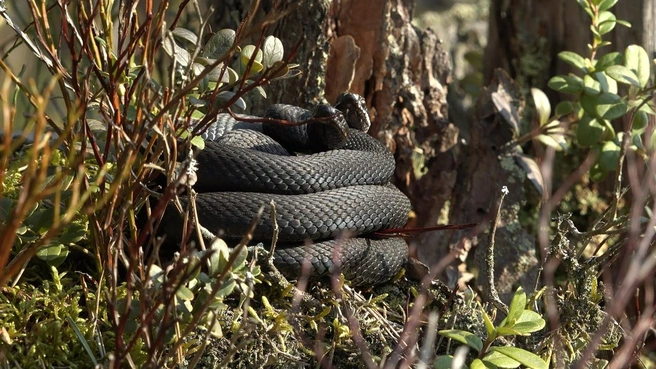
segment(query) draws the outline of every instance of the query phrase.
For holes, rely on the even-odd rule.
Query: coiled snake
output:
[[[385,282],[398,273],[407,260],[407,244],[401,238],[379,239],[371,236],[372,232],[405,226],[410,206],[408,198],[389,183],[395,165],[393,156],[382,144],[363,132],[347,125],[367,130],[370,124],[361,96],[342,93],[335,106],[319,105],[312,111],[289,105],[272,105],[264,116],[294,122],[311,122],[303,125],[287,126],[239,122],[224,113],[203,134],[207,144],[196,158],[198,164],[197,181],[194,187],[197,192],[196,205],[199,222],[207,230],[228,240],[237,240],[245,235],[253,218],[262,205],[265,210],[253,234],[254,241],[271,240],[274,228],[270,218],[270,202],[275,201],[279,239],[274,256],[274,265],[286,276],[297,279],[303,272],[314,278],[330,275],[338,268],[353,285],[372,285]],[[289,155],[286,150],[309,153],[305,155]],[[310,269],[302,267],[305,259]]]

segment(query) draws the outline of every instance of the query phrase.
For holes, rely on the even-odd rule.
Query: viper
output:
[[[265,209],[252,234],[254,241],[267,243],[272,239],[274,225],[271,219],[271,207],[274,202],[278,232],[278,242],[273,256],[274,265],[288,278],[297,278],[306,272],[311,278],[322,278],[339,270],[354,285],[373,285],[383,283],[395,276],[407,260],[407,244],[401,238],[378,238],[374,233],[387,229],[404,227],[411,206],[408,198],[390,183],[395,166],[394,157],[383,144],[366,134],[370,124],[363,97],[346,92],[340,96],[334,106],[320,104],[310,111],[294,105],[275,104],[268,108],[263,118],[248,116],[235,118],[228,114],[220,114],[202,135],[207,143],[197,156],[196,206],[198,219],[208,238],[217,235],[229,242],[239,240],[246,234],[253,219],[261,207]],[[179,217],[165,215],[163,227],[175,238],[180,227]]]

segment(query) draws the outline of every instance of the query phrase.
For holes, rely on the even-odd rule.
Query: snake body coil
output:
[[[322,277],[339,269],[354,285],[370,285],[385,282],[396,274],[407,259],[407,244],[401,239],[346,238],[366,235],[389,228],[399,228],[405,225],[410,207],[408,198],[389,183],[395,165],[393,155],[379,142],[359,130],[333,126],[342,124],[343,115],[352,120],[361,106],[342,103],[356,95],[343,95],[336,105],[342,111],[326,106],[312,112],[290,105],[273,105],[265,116],[294,122],[330,117],[313,125],[277,128],[236,121],[228,115],[221,115],[204,134],[206,146],[197,157],[196,207],[200,224],[207,230],[228,240],[238,240],[246,234],[253,218],[263,205],[265,210],[252,236],[257,241],[271,240],[273,232],[270,210],[270,202],[275,201],[279,240],[274,256],[275,266],[289,277],[298,278],[304,271],[312,277]],[[329,131],[331,136],[344,134],[346,142],[320,137]],[[308,155],[286,156],[286,151],[311,151]],[[326,145],[341,148],[316,152]],[[276,141],[265,135],[261,131],[276,136]],[[320,139],[319,149],[312,147]],[[305,260],[310,270],[303,270]]]

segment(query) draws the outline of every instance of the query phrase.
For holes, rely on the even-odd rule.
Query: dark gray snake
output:
[[[307,125],[285,126],[239,122],[228,115],[222,115],[203,134],[207,146],[197,155],[196,205],[200,224],[210,232],[229,240],[238,240],[246,234],[252,220],[262,205],[265,210],[253,234],[254,241],[269,241],[273,233],[269,203],[275,202],[279,240],[274,256],[274,265],[287,276],[295,279],[304,273],[314,278],[329,275],[337,269],[354,285],[371,285],[386,282],[397,273],[407,260],[407,244],[401,238],[379,239],[369,236],[374,232],[390,228],[399,228],[405,225],[410,207],[408,198],[389,183],[395,165],[393,156],[382,144],[363,132],[347,126],[354,126],[366,120],[363,130],[368,129],[368,116],[359,95],[343,94],[334,107],[322,105],[311,111],[288,105],[274,105],[267,110],[266,117],[298,122],[308,120],[313,122]],[[288,155],[287,150],[311,153],[304,155]],[[304,259],[309,268],[304,270]]]

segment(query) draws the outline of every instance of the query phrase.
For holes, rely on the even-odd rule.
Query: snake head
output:
[[[341,148],[347,140],[349,127],[344,118],[342,112],[331,106],[326,104],[321,104],[316,106],[312,113],[312,117],[307,127],[309,139],[313,144],[325,150],[332,150]]]
[[[353,93],[346,92],[339,95],[335,104],[335,107],[343,113],[348,124],[352,128],[365,132],[369,130],[371,123],[367,109],[365,99],[360,95]]]

